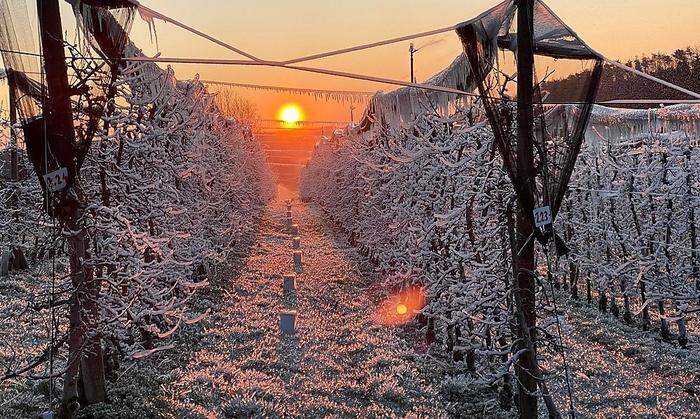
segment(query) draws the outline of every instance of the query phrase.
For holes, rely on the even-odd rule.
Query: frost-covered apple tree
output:
[[[427,288],[427,303],[420,318],[428,341],[451,356],[474,384],[500,384],[502,405],[507,405],[513,381],[512,366],[518,355],[513,332],[512,269],[509,213],[514,201],[489,127],[481,121],[478,103],[442,115],[428,111],[400,124],[388,124],[366,131],[357,126],[319,143],[301,179],[301,197],[316,204],[346,231],[349,241],[372,260],[383,273],[385,287],[392,291],[418,284]],[[557,258],[553,251],[551,277],[543,255],[538,259],[538,346],[561,350],[553,309],[552,290],[566,288],[575,298],[584,293],[604,310],[649,328],[655,318],[664,337],[669,338],[675,324],[679,342],[684,346],[690,338],[687,325],[698,317],[697,212],[698,167],[696,145],[700,116],[696,107],[678,107],[654,112],[595,109],[586,142],[572,178],[572,185],[555,228],[572,250],[567,257]],[[662,121],[630,129],[638,112]]]
[[[246,125],[218,110],[213,97],[198,80],[177,81],[171,68],[163,69],[154,64],[117,60],[111,54],[134,58],[142,55],[136,46],[124,39],[124,48],[114,48],[115,31],[124,36],[125,28],[117,25],[112,13],[75,2],[77,19],[83,19],[85,45],[65,45],[71,77],[69,111],[74,115],[76,178],[67,190],[78,216],[66,218],[44,209],[54,206],[54,197],[46,197],[47,190],[38,185],[44,167],[35,161],[45,156],[41,135],[18,126],[20,162],[27,167],[18,180],[1,183],[3,197],[21,192],[13,205],[2,205],[0,223],[12,227],[3,231],[2,244],[22,244],[31,258],[31,271],[3,280],[0,295],[0,380],[43,379],[56,379],[63,388],[61,415],[68,416],[82,403],[100,401],[104,393],[104,378],[124,360],[139,359],[170,347],[169,340],[184,325],[196,323],[207,315],[207,311],[193,311],[191,300],[216,275],[216,271],[255,228],[260,211],[273,194],[273,186],[262,148]],[[50,131],[51,120],[34,119],[26,123],[45,124]],[[106,58],[102,61],[86,60],[97,51]],[[29,230],[34,238],[25,238],[20,232]]]
[[[393,291],[417,285],[424,287],[427,293],[427,304],[418,320],[425,326],[426,340],[449,354],[468,374],[470,384],[500,387],[502,405],[510,406],[512,383],[511,365],[521,354],[513,351],[515,339],[512,333],[513,306],[510,297],[512,277],[511,248],[506,208],[513,203],[500,157],[494,148],[490,130],[484,122],[475,122],[477,106],[459,107],[447,117],[429,111],[402,127],[387,126],[361,134],[355,126],[345,134],[320,143],[302,177],[301,190],[302,198],[316,203],[347,232],[350,241],[373,260],[384,274],[384,286]],[[551,324],[548,311],[542,306],[542,329],[547,330]]]
[[[651,328],[653,318],[663,339],[670,340],[674,324],[677,340],[684,347],[688,341],[687,320],[697,317],[700,300],[697,230],[698,192],[698,142],[700,111],[696,106],[679,105],[659,110],[615,111],[603,108],[595,109],[587,146],[576,169],[568,201],[565,206],[563,224],[574,252],[570,257],[570,265],[560,267],[573,296],[578,299],[580,287],[589,302],[596,298],[599,309],[621,317],[627,323],[637,322],[645,330]]]

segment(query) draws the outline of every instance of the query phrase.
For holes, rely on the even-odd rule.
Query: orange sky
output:
[[[468,19],[496,4],[499,0],[296,0],[259,0],[255,2],[239,2],[219,0],[142,0],[143,4],[206,32],[264,59],[286,59],[451,25]],[[591,46],[611,58],[626,59],[644,53],[669,52],[679,47],[700,44],[700,1],[694,0],[549,0],[548,4]],[[202,78],[236,82],[347,90],[394,90],[393,86],[269,68],[176,65],[177,78],[188,78],[199,72]],[[307,63],[307,65],[405,80],[409,80],[408,51],[409,42]],[[158,45],[150,41],[146,24],[137,18],[132,37],[149,55],[159,51],[165,56],[223,58],[242,58],[235,54],[175,27],[161,22],[157,23]],[[298,102],[304,109],[308,120],[349,120],[349,104],[315,102],[312,98],[263,92],[240,90],[241,94],[256,102],[262,118],[273,119],[282,105],[288,102]],[[455,34],[449,33],[415,41],[418,46],[440,40],[416,55],[416,72],[419,81],[424,80],[449,64],[462,49]],[[357,104],[356,116],[362,112],[364,104]],[[64,15],[69,15],[69,8],[64,5]]]

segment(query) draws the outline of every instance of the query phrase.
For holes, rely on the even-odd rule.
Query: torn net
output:
[[[26,1],[22,0],[0,0],[0,47],[2,51],[2,57],[7,75],[7,81],[13,97],[19,119],[24,122],[41,115],[41,94],[43,89],[41,75],[41,65],[40,52],[37,40],[29,18]]]
[[[405,87],[388,93],[379,92],[371,100],[360,125],[362,130],[368,130],[373,126],[397,126],[412,121],[419,115],[429,112],[436,112],[442,115],[447,115],[457,109],[459,105],[469,103],[473,100],[468,96],[409,87]],[[448,67],[425,82],[425,85],[445,87],[470,92],[476,89],[479,76],[475,74],[465,54],[460,54]],[[515,7],[512,1],[506,1],[485,12],[464,24],[480,22],[491,31],[497,31],[504,21],[512,18]],[[497,54],[498,47],[494,42],[484,54],[493,60]]]
[[[133,5],[124,1],[71,0],[83,41],[77,46],[65,43],[70,93],[73,105],[73,116],[76,138],[72,145],[78,169],[80,167],[93,137],[99,128],[103,114],[116,94],[115,83],[133,19]],[[57,169],[62,165],[55,159],[57,142],[52,140],[56,134],[48,125],[43,106],[50,103],[44,81],[41,53],[38,41],[38,35],[32,27],[26,2],[22,0],[0,0],[0,45],[12,101],[11,105],[17,112],[18,122],[22,127],[24,144],[36,171],[40,175]],[[43,176],[38,176],[42,188],[46,188]],[[91,59],[95,53],[100,59]]]
[[[495,144],[503,159],[506,170],[514,185],[523,180],[526,187],[516,189],[516,195],[523,211],[530,213],[536,207],[550,206],[554,219],[561,205],[585,135],[586,129],[595,100],[603,67],[603,58],[589,47],[541,1],[536,0],[533,19],[533,45],[535,57],[534,113],[535,175],[529,179],[515,179],[518,160],[516,153],[517,131],[517,77],[515,55],[517,51],[516,8],[513,1],[502,2],[503,14],[491,14],[458,26],[457,30],[473,73],[483,110],[493,130]],[[557,97],[563,104],[548,103],[550,92],[543,88],[543,83],[575,70],[583,75],[575,87]]]

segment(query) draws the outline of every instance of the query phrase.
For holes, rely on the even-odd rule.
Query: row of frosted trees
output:
[[[423,324],[428,343],[440,345],[474,374],[469,376],[473,384],[489,385],[501,384],[503,405],[510,405],[511,379],[509,367],[515,359],[509,348],[513,343],[511,323],[512,302],[508,296],[511,282],[510,245],[506,208],[510,201],[508,180],[501,168],[501,159],[492,144],[490,130],[482,123],[473,125],[471,110],[463,108],[448,118],[429,113],[400,128],[386,126],[363,134],[355,132],[319,144],[301,180],[301,199],[315,202],[346,231],[350,240],[382,270],[385,286],[392,291],[416,285],[426,288],[427,305],[418,320]]]
[[[559,266],[564,285],[576,299],[581,291],[589,302],[595,301],[599,309],[619,317],[628,323],[638,323],[645,331],[655,325],[664,340],[676,338],[682,347],[688,343],[688,320],[695,318],[700,307],[700,273],[697,224],[698,198],[700,167],[698,163],[697,132],[679,127],[672,131],[653,127],[623,140],[611,138],[598,130],[593,129],[594,140],[580,158],[562,214],[562,228],[573,250],[569,263]]]
[[[20,247],[30,262],[30,270],[2,279],[0,294],[0,381],[25,376],[36,378],[64,377],[64,409],[79,401],[66,394],[67,381],[74,378],[69,371],[76,355],[97,364],[95,380],[102,381],[123,359],[138,359],[169,347],[169,340],[182,326],[197,322],[208,313],[194,310],[191,297],[208,283],[231,254],[240,251],[248,235],[256,229],[258,215],[275,190],[262,148],[246,125],[218,110],[214,98],[198,80],[177,81],[171,68],[164,70],[154,64],[134,62],[119,70],[113,90],[82,166],[80,180],[86,204],[80,223],[89,238],[85,264],[92,273],[97,286],[91,287],[90,310],[80,306],[87,331],[81,346],[66,351],[69,329],[65,321],[79,290],[72,286],[65,249],[66,237],[76,232],[61,229],[45,215],[43,194],[22,146],[22,132],[17,128],[20,178],[0,180],[3,203],[0,210],[2,248]],[[74,113],[80,115],[81,102],[74,102]],[[131,56],[139,53],[129,45]]]
[[[301,198],[315,203],[348,234],[349,241],[381,269],[386,287],[392,291],[419,284],[427,289],[427,305],[419,317],[429,342],[446,351],[467,370],[474,384],[499,385],[501,406],[509,406],[513,362],[520,354],[516,353],[513,319],[511,248],[512,231],[511,210],[514,199],[488,126],[474,122],[475,108],[461,108],[446,118],[429,112],[402,127],[382,126],[363,133],[352,127],[345,135],[320,142],[301,179]],[[553,306],[554,289],[564,287],[577,297],[585,293],[603,308],[648,328],[656,318],[663,334],[668,339],[670,322],[677,324],[682,345],[687,342],[687,319],[696,316],[699,300],[695,213],[698,168],[696,154],[689,146],[688,136],[640,136],[648,140],[624,143],[598,140],[597,146],[587,146],[579,159],[570,193],[555,228],[572,250],[568,257],[551,256],[552,276],[547,275],[546,260],[539,256],[540,276],[538,283],[538,346],[561,349]]]

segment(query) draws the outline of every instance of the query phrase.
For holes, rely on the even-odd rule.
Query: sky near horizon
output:
[[[244,3],[218,0],[142,0],[143,4],[264,59],[281,60],[448,26],[467,20],[498,3],[498,0],[283,0],[262,0]],[[550,7],[592,47],[610,58],[624,60],[643,54],[666,52],[700,43],[700,0],[548,0]],[[306,88],[354,90],[394,90],[393,86],[273,68],[189,65],[174,65],[178,79],[191,78],[197,73],[204,79]],[[156,21],[157,43],[151,40],[147,25],[137,16],[131,38],[149,54],[159,52],[168,57],[226,58],[237,59],[242,57],[174,26]],[[310,62],[305,65],[405,80],[409,80],[408,51],[409,41],[393,45]],[[273,119],[281,106],[290,101],[300,104],[309,120],[349,120],[349,104],[318,102],[306,97],[257,91],[237,90],[241,95],[255,102],[262,118]],[[448,33],[414,41],[419,46],[438,41],[416,54],[416,73],[419,81],[423,81],[447,66],[462,50],[456,34]],[[356,104],[355,116],[362,112],[365,104]],[[64,15],[70,15],[70,9],[64,4]]]

